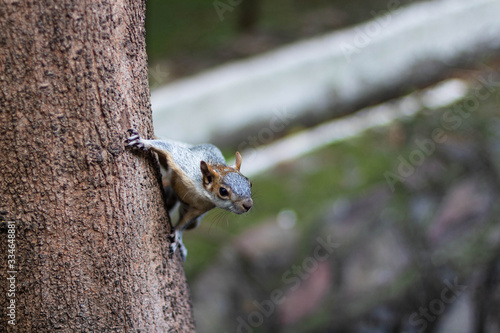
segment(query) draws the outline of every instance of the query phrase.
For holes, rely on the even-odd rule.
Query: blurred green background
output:
[[[500,189],[500,79],[498,73],[499,54],[494,52],[449,67],[442,79],[459,78],[470,86],[465,97],[448,106],[433,109],[423,106],[415,117],[401,117],[389,125],[371,129],[354,138],[328,145],[291,162],[284,163],[253,178],[254,207],[249,214],[237,216],[218,210],[208,213],[198,228],[185,234],[184,241],[189,251],[184,267],[192,289],[195,314],[200,332],[500,332],[500,225],[498,219],[498,196]],[[149,78],[153,88],[233,60],[244,59],[291,43],[367,21],[382,13],[388,5],[388,0],[338,1],[247,1],[224,13],[222,21],[212,1],[171,1],[149,0],[147,4],[147,48],[150,66],[165,65],[168,74]],[[324,261],[316,261],[309,272],[306,264],[318,244],[318,237],[332,236],[339,248]],[[408,177],[400,176],[401,160],[410,161],[420,150],[422,158]],[[432,153],[427,154],[417,142],[432,140],[435,129],[443,130],[444,140],[433,143]],[[280,134],[280,139],[308,129],[309,125],[295,123]],[[300,285],[293,284],[284,276],[297,266]],[[227,157],[233,156],[235,143],[228,141],[220,147]],[[487,95],[475,107],[465,104],[476,98],[478,90]],[[275,290],[283,293],[280,303],[268,303]],[[414,93],[437,84],[438,80],[423,87],[414,86]],[[392,184],[387,178],[390,173],[401,177]],[[412,1],[400,1],[401,7]],[[487,80],[490,85],[478,85]]]

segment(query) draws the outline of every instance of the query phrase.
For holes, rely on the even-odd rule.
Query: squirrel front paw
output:
[[[147,148],[141,138],[137,130],[133,129],[126,130],[130,136],[127,138],[125,142],[128,143],[127,146],[137,147],[138,148],[144,150],[148,149]]]
[[[171,239],[171,244],[169,248],[170,252],[170,257],[173,257],[178,248],[180,250],[180,254],[183,261],[185,262],[187,257],[187,249],[183,243],[182,240],[182,232],[174,231],[169,237],[170,241]]]

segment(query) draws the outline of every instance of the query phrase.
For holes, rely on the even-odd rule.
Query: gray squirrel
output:
[[[221,152],[216,146],[209,144],[194,145],[168,140],[143,140],[135,129],[128,129],[129,136],[126,141],[130,146],[145,150],[151,150],[157,153],[160,163],[167,171],[165,189],[169,197],[167,209],[171,209],[177,201],[180,202],[179,213],[179,219],[171,236],[172,242],[169,249],[173,255],[178,247],[181,252],[181,257],[185,261],[187,254],[187,250],[182,241],[183,230],[196,228],[204,214],[216,207],[224,209],[237,214],[241,214],[249,211],[253,205],[251,190],[252,184],[249,179],[240,173],[241,155],[236,151],[236,162],[234,166],[228,166]]]

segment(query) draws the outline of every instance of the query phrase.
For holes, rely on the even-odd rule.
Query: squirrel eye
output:
[[[222,196],[228,196],[229,193],[228,192],[226,188],[222,187],[219,190],[219,194]]]

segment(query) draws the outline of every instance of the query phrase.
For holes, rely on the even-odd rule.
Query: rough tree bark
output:
[[[153,136],[147,73],[144,24],[145,4],[141,1],[60,1],[0,1],[0,7],[0,210],[2,221],[0,231],[0,331],[31,332],[163,332],[194,331],[189,294],[179,256],[167,258],[169,224],[160,187],[159,167],[151,155],[132,152],[124,147],[125,131],[133,126],[146,136]],[[15,305],[15,326],[11,326],[13,300]]]

